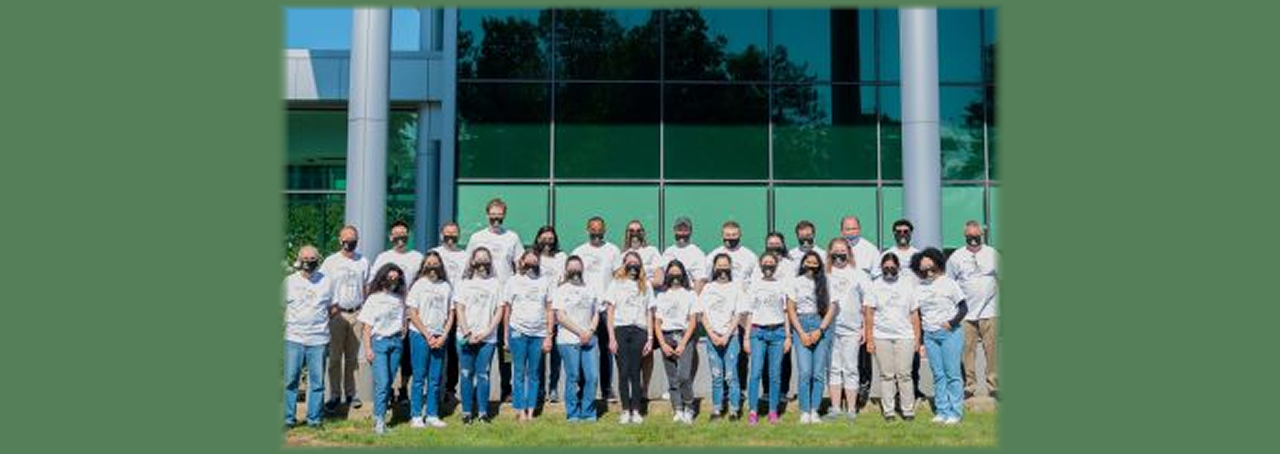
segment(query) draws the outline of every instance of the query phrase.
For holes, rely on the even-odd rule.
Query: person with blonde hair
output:
[[[633,250],[623,255],[622,266],[617,269],[604,300],[607,310],[607,329],[610,337],[609,348],[617,357],[618,382],[622,412],[620,418],[620,424],[638,424],[643,422],[640,408],[644,392],[640,381],[642,361],[652,350],[652,337],[648,328],[653,325],[653,311],[655,307],[654,291],[644,274],[643,264],[640,255]]]

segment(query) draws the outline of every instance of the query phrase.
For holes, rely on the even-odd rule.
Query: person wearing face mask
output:
[[[594,405],[594,396],[599,374],[596,329],[599,319],[599,300],[596,293],[587,286],[584,279],[584,262],[576,255],[571,255],[565,261],[565,277],[552,294],[552,307],[556,324],[556,344],[563,362],[565,376],[563,393],[567,421],[571,423],[595,421],[598,417]]]
[[[798,262],[794,260],[790,259],[784,236],[779,232],[774,231],[767,234],[765,240],[765,254],[774,254],[777,259],[777,270],[775,274],[781,276],[794,276],[797,270]],[[752,280],[762,277],[761,270],[757,267],[753,270]]]
[[[700,292],[707,280],[706,263],[706,255],[701,248],[691,242],[691,237],[693,229],[691,220],[686,216],[678,216],[673,227],[674,243],[663,251],[661,262],[666,263],[677,260],[681,262],[687,271],[688,280],[690,287],[695,293]]]
[[[787,256],[790,260],[798,263],[806,252],[810,251],[816,251],[824,262],[827,260],[826,254],[826,250],[816,244],[815,236],[816,232],[814,224],[808,220],[801,220],[796,224],[795,229],[796,237],[799,244],[790,250]]]
[[[458,246],[460,229],[457,223],[451,221],[445,223],[440,229],[440,244],[430,251],[438,254],[442,260],[449,283],[452,289],[456,291],[465,272],[468,256],[468,252]],[[457,388],[459,372],[457,354],[449,348],[445,348],[445,361],[444,396],[447,407],[458,404]],[[455,330],[447,330],[446,345],[451,346],[456,344]]]
[[[623,424],[639,424],[643,422],[640,407],[644,393],[640,380],[642,361],[652,350],[652,338],[649,327],[653,326],[653,313],[655,302],[653,289],[644,273],[642,261],[638,253],[632,251],[623,255],[622,266],[616,272],[604,299],[607,310],[607,327],[610,339],[609,348],[616,356],[622,409],[619,422]]]
[[[298,271],[284,278],[285,328],[285,427],[292,428],[296,423],[295,415],[297,408],[298,394],[304,366],[308,371],[307,384],[307,425],[319,428],[323,418],[322,403],[324,396],[324,363],[330,340],[330,320],[337,314],[337,307],[333,302],[332,282],[319,270],[320,261],[318,249],[311,245],[304,245],[298,251]]]
[[[719,253],[713,256],[712,279],[704,288],[699,297],[695,312],[699,314],[702,326],[706,335],[703,341],[703,349],[709,360],[711,372],[712,400],[711,420],[719,420],[722,414],[727,414],[730,420],[737,420],[740,415],[741,401],[741,387],[739,381],[738,358],[741,347],[741,340],[738,334],[741,313],[745,310],[745,297],[743,285],[734,281],[732,257],[726,253]],[[727,413],[722,413],[727,400]]]
[[[551,350],[552,340],[549,335],[553,330],[554,321],[550,309],[549,292],[551,288],[547,277],[542,274],[540,268],[539,253],[533,250],[526,250],[520,257],[518,263],[518,274],[509,279],[503,288],[504,324],[506,328],[506,348],[512,353],[512,407],[517,413],[517,421],[532,421],[542,373],[543,354]]]
[[[748,419],[750,425],[758,424],[758,410],[759,394],[764,381],[763,374],[767,368],[768,378],[768,422],[775,425],[780,419],[777,412],[781,394],[781,371],[784,353],[791,349],[791,336],[786,313],[786,285],[777,276],[779,257],[775,254],[767,252],[760,257],[759,267],[762,276],[751,283],[745,297],[745,337],[749,340],[743,344],[744,352],[750,356],[750,371],[748,377],[748,395],[747,404],[750,408]]]
[[[746,287],[755,273],[755,267],[759,257],[748,248],[741,244],[742,233],[738,222],[730,220],[725,222],[722,226],[722,246],[713,249],[707,256],[712,257],[722,253],[729,255],[733,263],[732,280],[742,288]]]
[[[975,221],[971,220],[965,223],[964,232],[966,243],[965,247],[955,250],[947,261],[946,267],[950,277],[959,283],[964,292],[972,310],[968,312],[962,324],[964,333],[963,366],[965,397],[972,397],[977,390],[976,346],[980,343],[983,349],[985,364],[985,379],[989,395],[997,397],[996,328],[998,294],[997,251],[983,241],[983,228]]]
[[[496,198],[491,200],[486,204],[487,228],[476,231],[471,236],[467,244],[467,252],[469,256],[476,248],[482,247],[487,248],[492,256],[493,272],[494,277],[502,284],[514,273],[515,268],[514,264],[523,251],[523,246],[519,236],[516,232],[505,228],[504,223],[507,212],[507,205],[502,199]]]
[[[915,405],[915,387],[912,372],[913,357],[923,349],[919,313],[919,303],[914,296],[915,280],[907,273],[901,273],[901,262],[897,255],[888,253],[881,257],[882,275],[871,284],[865,336],[867,350],[872,353],[879,370],[881,387],[880,399],[882,412],[886,422],[895,419],[899,402],[902,418],[906,421],[914,421]]]
[[[841,237],[830,240],[828,248],[827,278],[830,298],[840,309],[836,317],[828,382],[831,406],[824,418],[830,421],[845,417],[852,421],[856,418],[858,407],[857,403],[859,386],[863,380],[870,382],[870,359],[863,360],[860,356],[863,350],[865,327],[864,306],[870,303],[868,297],[871,279],[856,263],[850,255],[847,241]],[[846,403],[847,409],[840,408],[842,401]]]
[[[919,279],[915,294],[920,313],[922,334],[925,350],[934,380],[934,400],[935,416],[932,421],[946,425],[954,425],[960,422],[963,412],[962,380],[960,366],[961,356],[964,340],[962,331],[958,329],[968,310],[965,294],[959,284],[946,274],[943,252],[935,248],[928,248],[913,256],[909,266]]]
[[[372,377],[374,392],[374,432],[380,435],[387,432],[386,418],[391,396],[392,379],[399,364],[406,330],[406,307],[404,301],[404,273],[397,265],[390,263],[379,268],[369,288],[369,294],[360,313],[359,320],[364,326],[363,332],[366,360],[372,367]]]
[[[831,352],[831,334],[829,330],[839,309],[830,296],[830,290],[820,257],[815,251],[809,251],[801,258],[797,277],[791,280],[787,295],[788,301],[787,306],[788,318],[800,343],[797,348],[798,389],[801,424],[817,424],[822,422],[818,414],[821,397],[827,381]]]
[[[453,310],[453,292],[442,257],[433,250],[426,254],[418,277],[409,291],[406,302],[409,325],[410,351],[412,370],[412,386],[410,392],[410,421],[413,428],[433,427],[440,428],[447,426],[439,417],[440,392],[448,340],[447,333],[452,331],[454,319]],[[424,402],[426,408],[424,420],[423,413]]]
[[[329,326],[330,333],[328,374],[330,399],[326,405],[328,411],[334,412],[344,396],[347,404],[356,409],[362,405],[357,395],[355,378],[359,363],[360,340],[361,336],[357,325],[358,312],[364,299],[364,286],[369,277],[369,261],[355,250],[358,243],[358,229],[348,224],[339,231],[340,250],[325,258],[320,268],[320,272],[331,279],[333,284],[333,302],[337,307],[338,315],[330,319]]]
[[[550,225],[545,225],[539,229],[536,235],[534,248],[538,253],[540,261],[540,270],[548,284],[550,292],[554,287],[564,280],[564,269],[567,255],[560,250],[559,239],[554,227]],[[554,402],[560,401],[557,385],[560,379],[561,361],[558,348],[551,348],[548,357],[548,363],[545,372],[546,379],[541,381],[542,385],[538,391],[537,402],[547,401]]]
[[[606,224],[602,217],[596,216],[588,220],[587,225],[588,241],[573,250],[572,255],[580,257],[584,265],[583,277],[588,287],[599,299],[604,300],[611,279],[614,267],[621,259],[621,252],[619,248],[606,240]],[[617,396],[612,387],[613,353],[607,348],[599,348],[600,373],[599,382],[601,398],[611,402],[617,401]],[[605,323],[599,323],[596,335],[603,346],[607,346],[612,339]],[[600,305],[600,311],[604,311],[605,307]]]
[[[410,287],[419,272],[423,257],[422,253],[408,247],[409,235],[409,224],[403,220],[397,220],[391,226],[389,238],[393,247],[377,255],[370,269],[378,270],[387,264],[394,264],[402,270],[405,288]],[[398,378],[398,390],[395,401],[408,403],[409,397],[408,387],[410,380],[409,372],[411,368],[409,355],[400,355],[402,363],[399,369],[402,373]],[[400,351],[406,351],[410,348],[407,337],[405,337]]]
[[[639,220],[632,220],[627,223],[621,253],[635,252],[640,256],[644,275],[649,280],[651,285],[657,288],[661,286],[664,280],[662,273],[661,255],[657,248],[648,244],[644,227]],[[615,268],[620,267],[622,263],[616,263]]]
[[[697,325],[695,308],[697,295],[691,288],[687,271],[683,263],[677,259],[673,259],[666,265],[664,290],[657,294],[653,330],[662,353],[662,358],[667,378],[674,422],[689,424],[693,423],[693,397],[692,384],[693,348],[689,347]]]
[[[899,219],[893,223],[892,228],[894,239],[894,245],[881,253],[881,259],[885,255],[895,255],[899,263],[908,263],[915,253],[920,252],[911,243],[914,228],[912,223],[905,219]]]
[[[879,265],[880,251],[872,242],[861,237],[861,229],[859,217],[854,216],[845,216],[841,222],[841,234],[848,244],[851,259],[856,266],[866,272],[869,278],[875,278],[879,276]],[[859,358],[859,374],[858,399],[865,404],[869,399],[871,384],[871,357],[864,347],[860,347]]]
[[[503,314],[501,302],[501,285],[495,275],[491,253],[485,247],[477,247],[471,254],[468,267],[458,288],[455,292],[455,312],[457,319],[457,346],[459,361],[462,401],[462,419],[464,424],[470,424],[477,420],[486,423],[490,422],[487,412],[490,393],[489,370],[496,348],[498,330]]]

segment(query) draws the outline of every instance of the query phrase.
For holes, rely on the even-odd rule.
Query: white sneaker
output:
[[[437,417],[429,417],[425,419],[425,423],[430,426],[436,428],[443,428],[447,426],[447,423]]]
[[[415,417],[411,419],[410,424],[412,428],[425,428],[426,426],[422,417]]]
[[[682,422],[683,417],[684,413],[684,410],[673,410],[673,416],[672,421],[675,422]]]
[[[669,392],[664,392],[661,397],[661,400],[668,401],[670,400],[670,396]]]
[[[694,422],[694,412],[691,410],[685,410],[684,415],[684,422],[687,424],[693,424]]]
[[[619,419],[619,424],[630,424],[631,422],[631,413],[629,412],[623,411]]]
[[[935,415],[931,420],[932,423],[941,423],[945,421],[946,419],[944,416],[940,415]]]
[[[947,425],[949,426],[953,425],[957,425],[961,422],[960,418],[956,417],[949,417],[944,419],[942,422],[943,425]]]
[[[639,424],[643,423],[644,419],[638,411],[632,411],[631,422],[634,424]]]
[[[800,418],[800,424],[809,424],[811,423],[810,414],[811,413],[801,413]]]
[[[810,419],[810,423],[813,424],[822,424],[823,422],[819,415],[817,411],[813,411],[811,414]]]

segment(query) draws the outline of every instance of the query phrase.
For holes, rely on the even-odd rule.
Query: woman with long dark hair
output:
[[[413,284],[406,299],[407,315],[409,323],[410,351],[412,370],[412,386],[410,390],[410,419],[412,427],[419,428],[428,426],[440,428],[447,426],[439,417],[440,395],[449,332],[453,329],[454,318],[453,309],[453,289],[449,282],[445,265],[441,255],[435,250],[426,252],[418,277]],[[426,410],[423,418],[424,402]],[[425,389],[425,403],[423,394]]]
[[[688,424],[692,423],[693,412],[692,371],[694,348],[689,346],[697,326],[695,308],[697,294],[693,292],[690,278],[682,262],[677,259],[672,259],[665,268],[664,290],[657,295],[653,330],[662,352],[662,357],[667,378],[673,413],[673,421]]]
[[[457,317],[459,365],[462,394],[462,419],[464,424],[470,424],[476,420],[486,423],[491,422],[487,413],[490,390],[489,369],[496,347],[498,326],[502,319],[503,308],[500,303],[501,290],[499,280],[495,277],[492,256],[486,247],[478,247],[472,252],[468,267],[455,294],[455,312]]]
[[[959,284],[946,275],[944,254],[936,248],[928,248],[912,257],[911,268],[919,278],[915,296],[918,302],[926,354],[934,379],[935,416],[932,422],[948,425],[958,424],[962,418],[963,400],[963,382],[960,372],[960,363],[964,340],[962,331],[957,329],[967,312],[965,296]]]
[[[400,267],[389,262],[379,269],[371,282],[358,319],[364,326],[363,335],[367,361],[372,365],[372,376],[374,392],[374,432],[381,435],[386,432],[386,412],[390,403],[392,380],[403,353],[402,348],[406,325],[404,297],[404,276]]]
[[[797,275],[791,282],[788,294],[788,317],[800,344],[797,349],[798,389],[801,424],[817,424],[822,422],[818,415],[818,410],[827,379],[831,348],[831,337],[829,330],[839,309],[832,302],[821,257],[817,252],[810,250],[803,255],[798,267]]]

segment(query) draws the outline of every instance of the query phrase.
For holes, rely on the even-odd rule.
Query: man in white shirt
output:
[[[358,409],[362,404],[357,396],[355,376],[359,364],[360,342],[362,335],[357,322],[359,310],[364,300],[364,287],[369,278],[369,261],[356,250],[359,238],[357,228],[348,224],[338,233],[342,249],[326,258],[319,271],[332,281],[333,298],[338,314],[330,319],[329,326],[331,337],[329,345],[329,361],[328,371],[330,400],[326,406],[329,411],[334,411],[344,396],[348,405]]]
[[[718,254],[723,253],[730,255],[732,268],[731,272],[732,280],[745,290],[748,286],[753,277],[758,260],[758,256],[748,248],[741,245],[742,233],[739,224],[735,221],[729,220],[722,225],[722,235],[723,245],[712,250],[707,256],[709,261],[713,261]]]
[[[431,250],[440,255],[444,265],[448,282],[454,291],[458,289],[469,260],[468,252],[458,246],[460,235],[460,228],[456,222],[448,221],[440,228],[440,244]],[[452,348],[446,348],[444,390],[442,394],[446,402],[446,406],[450,406],[458,402],[457,389],[459,373],[456,349]],[[448,330],[446,345],[451,346],[456,345],[456,330]]]
[[[320,259],[318,250],[313,245],[305,245],[298,252],[299,270],[284,279],[286,357],[285,362],[285,425],[290,428],[296,424],[295,416],[302,369],[307,368],[309,372],[307,379],[307,425],[319,428],[323,414],[322,408],[324,396],[324,363],[330,338],[329,321],[335,314],[337,308],[332,303],[332,283],[319,271]]]
[[[795,231],[798,243],[797,247],[793,248],[789,251],[789,258],[796,263],[799,263],[805,253],[811,250],[817,251],[822,261],[826,263],[826,251],[820,246],[815,243],[815,227],[813,223],[807,220],[801,220],[796,224]],[[784,277],[780,273],[778,277]],[[788,278],[795,276],[786,276]]]
[[[977,391],[976,345],[981,342],[984,353],[986,382],[990,397],[997,396],[996,354],[997,330],[996,325],[998,292],[997,251],[983,241],[983,228],[975,221],[971,220],[965,223],[964,231],[966,246],[953,252],[947,261],[946,268],[948,274],[963,288],[969,309],[962,324],[965,335],[962,363],[964,370],[964,389],[966,397],[972,397]]]
[[[912,257],[919,252],[911,243],[912,235],[914,228],[912,223],[905,219],[899,219],[892,224],[892,231],[894,236],[895,242],[894,246],[886,249],[880,256],[881,260],[885,255],[894,254],[901,265],[900,269],[904,269],[909,264]]]
[[[515,262],[524,250],[521,240],[516,232],[506,229],[503,225],[507,211],[507,205],[500,199],[496,198],[489,201],[486,207],[486,211],[488,222],[488,228],[472,233],[467,245],[467,257],[477,248],[482,246],[488,249],[492,257],[494,272],[494,277],[498,279],[500,287],[505,284],[507,278],[514,274]]]
[[[606,226],[603,218],[596,216],[588,220],[587,227],[589,241],[575,248],[572,254],[582,259],[584,266],[583,277],[587,286],[597,298],[603,301],[614,271],[614,266],[621,262],[621,252],[619,248],[605,240]],[[608,348],[600,348],[600,381],[601,395],[606,397],[609,401],[616,401],[616,395],[611,388],[612,370],[612,355]],[[596,328],[599,345],[609,345],[610,340],[606,323],[600,323]],[[603,313],[607,308],[602,303],[599,308]]]
[[[679,260],[685,267],[691,287],[695,293],[700,293],[707,281],[706,254],[696,245],[691,243],[692,227],[691,220],[686,216],[676,217],[673,229],[675,243],[664,250],[660,261],[662,265],[661,269],[665,270],[672,260]]]
[[[860,219],[856,216],[848,215],[841,220],[841,234],[848,243],[851,255],[855,266],[863,270],[871,278],[878,278],[880,274],[879,264],[880,252],[877,247],[867,240],[861,237]],[[872,377],[871,354],[866,350],[865,344],[860,348],[859,359],[859,383],[857,409],[868,403]]]
[[[396,264],[403,272],[404,289],[411,288],[413,283],[419,272],[424,257],[422,253],[408,247],[409,235],[409,224],[403,220],[397,220],[392,225],[389,235],[393,248],[379,253],[370,269],[368,280],[371,282],[381,268],[387,264]],[[410,381],[412,366],[408,355],[401,355],[401,360],[398,391],[396,399],[400,401],[409,401],[408,386]],[[404,337],[402,351],[408,351],[410,347],[408,337]]]

